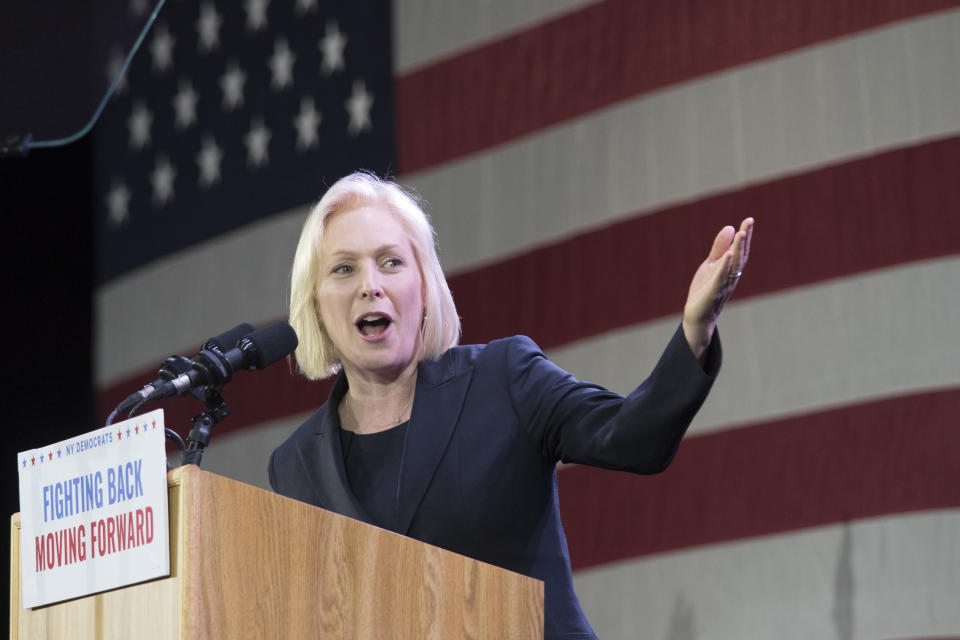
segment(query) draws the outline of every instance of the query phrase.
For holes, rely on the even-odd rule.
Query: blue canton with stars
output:
[[[335,179],[364,167],[382,175],[391,171],[394,154],[392,79],[389,1],[355,0],[348,3],[316,0],[242,0],[238,2],[167,0],[94,132],[96,199],[100,243],[97,281],[104,282],[162,256],[271,215],[314,202]],[[138,26],[145,23],[151,8],[144,0],[131,0],[125,19]],[[117,70],[132,42],[118,42],[106,73]]]

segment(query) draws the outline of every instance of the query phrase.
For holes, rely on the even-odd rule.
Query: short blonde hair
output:
[[[435,231],[415,196],[394,182],[381,179],[368,172],[356,172],[342,178],[332,185],[311,211],[303,227],[295,254],[291,276],[290,321],[300,340],[295,353],[299,369],[309,379],[317,381],[338,372],[339,366],[332,341],[322,325],[316,295],[320,274],[319,261],[325,229],[332,216],[366,206],[382,206],[397,217],[409,236],[423,280],[425,315],[419,360],[436,359],[459,341],[461,326],[453,299],[437,256]]]

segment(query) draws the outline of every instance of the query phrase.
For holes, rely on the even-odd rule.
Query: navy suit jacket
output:
[[[559,460],[641,473],[656,473],[668,466],[682,436],[708,392],[721,359],[718,335],[713,338],[704,367],[696,360],[679,328],[650,377],[626,398],[593,384],[579,381],[550,362],[528,337],[514,337],[481,345],[453,347],[438,360],[420,363],[412,412],[403,449],[397,497],[401,534],[545,581],[545,638],[595,638],[573,590],[568,550],[560,519],[555,466]],[[271,454],[269,469],[270,484],[279,493],[375,525],[349,487],[341,450],[337,406],[349,387],[345,375],[339,375],[328,401]]]

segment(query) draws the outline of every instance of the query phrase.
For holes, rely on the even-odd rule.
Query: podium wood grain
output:
[[[172,576],[29,611],[20,606],[19,571],[19,516],[12,518],[11,579],[11,638],[444,638],[543,638],[543,583],[393,533],[189,466],[169,472]]]

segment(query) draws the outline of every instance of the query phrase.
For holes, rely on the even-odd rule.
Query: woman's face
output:
[[[347,373],[386,379],[394,378],[416,365],[420,351],[424,303],[423,281],[409,237],[398,218],[384,208],[374,205],[338,213],[327,221],[321,254],[317,296],[321,323],[332,341]]]

